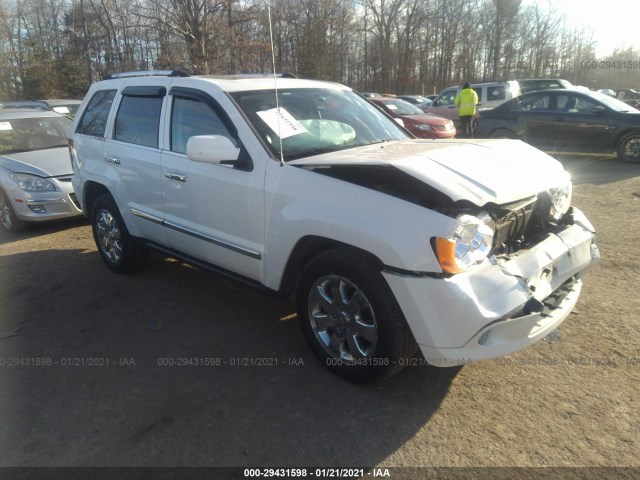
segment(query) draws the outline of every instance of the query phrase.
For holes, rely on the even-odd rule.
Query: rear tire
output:
[[[492,132],[489,136],[489,138],[496,139],[516,139],[517,137],[514,132],[508,129],[504,128],[500,128]]]
[[[111,195],[106,194],[98,197],[93,204],[90,217],[94,239],[99,253],[106,264],[114,271],[118,273],[129,273],[141,268],[146,258],[146,251],[143,245],[139,244],[129,233],[117,206]]]
[[[640,133],[630,133],[621,138],[621,139],[618,143],[617,149],[618,157],[623,160],[630,163],[636,163],[640,162]]]
[[[29,223],[18,219],[9,199],[4,191],[0,190],[0,227],[4,230],[13,234],[19,233],[29,229],[30,225]]]
[[[394,296],[380,271],[366,255],[352,249],[333,249],[320,254],[307,264],[300,277],[296,294],[297,306],[301,329],[308,344],[320,361],[335,374],[350,381],[358,383],[378,381],[391,377],[404,367],[417,351],[417,345]]]

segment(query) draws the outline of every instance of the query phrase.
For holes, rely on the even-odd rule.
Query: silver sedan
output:
[[[23,231],[33,222],[56,220],[81,215],[71,185],[72,170],[68,150],[67,131],[72,123],[66,116],[53,112],[30,110],[0,110],[0,228],[12,233]]]

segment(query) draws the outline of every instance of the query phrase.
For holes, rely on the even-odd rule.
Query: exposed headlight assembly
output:
[[[559,188],[552,188],[549,190],[550,198],[550,207],[549,214],[551,218],[556,221],[560,220],[569,209],[571,204],[572,196],[572,185],[570,181],[566,186]]]
[[[457,217],[458,225],[452,235],[448,238],[436,237],[434,244],[438,261],[443,271],[449,273],[459,273],[474,265],[482,262],[487,258],[492,248],[495,229],[495,223],[488,214],[482,213],[477,216],[463,214]]]
[[[14,180],[23,191],[32,192],[38,192],[57,191],[56,187],[52,183],[45,179],[34,175],[22,173],[11,173],[9,176]]]

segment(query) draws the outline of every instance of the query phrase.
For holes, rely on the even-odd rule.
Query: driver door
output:
[[[165,131],[168,136],[167,148],[162,153],[162,164],[165,223],[171,247],[184,254],[252,279],[262,279],[264,207],[263,202],[264,164],[253,164],[242,144],[235,127],[223,109],[211,95],[196,89],[182,87],[173,85],[169,93],[168,103],[170,108],[169,123]],[[196,135],[221,135],[230,139],[234,145],[240,148],[242,163],[216,164],[194,161],[186,156],[187,139]]]

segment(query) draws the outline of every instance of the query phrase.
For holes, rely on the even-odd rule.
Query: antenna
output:
[[[272,58],[273,74],[275,94],[276,106],[277,117],[278,123],[278,133],[280,148],[280,165],[284,167],[284,160],[283,143],[281,135],[280,126],[280,115],[281,115],[278,96],[277,79],[274,48],[273,36],[271,14],[271,6],[267,4],[268,10],[269,29],[270,37]]]

